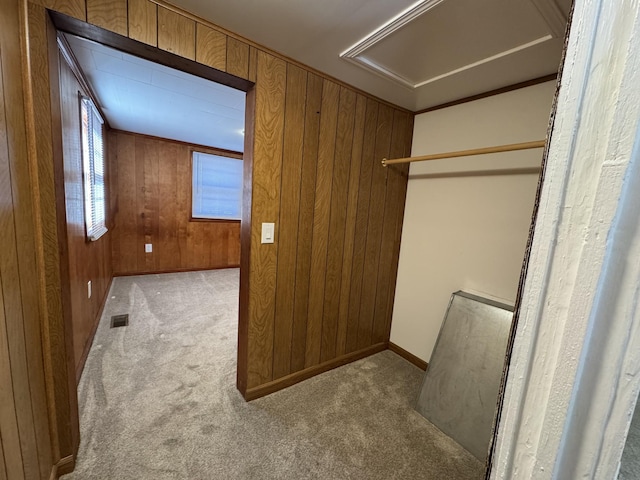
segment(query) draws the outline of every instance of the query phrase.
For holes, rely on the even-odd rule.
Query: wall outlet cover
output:
[[[152,245],[153,244],[145,244],[145,253],[152,253],[153,250]]]

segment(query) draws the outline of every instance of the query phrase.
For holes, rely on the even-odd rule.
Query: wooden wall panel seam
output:
[[[324,293],[326,278],[326,266],[328,247],[328,235],[334,162],[335,158],[335,139],[339,100],[340,86],[332,82],[324,81],[320,123],[320,131],[317,168],[313,231],[310,292],[307,319],[307,335],[305,361],[305,367],[310,367],[320,362],[321,337],[324,306]]]

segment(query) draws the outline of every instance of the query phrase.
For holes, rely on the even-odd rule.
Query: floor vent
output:
[[[128,325],[129,323],[129,316],[128,314],[124,314],[122,315],[116,315],[111,317],[111,328],[123,327]]]

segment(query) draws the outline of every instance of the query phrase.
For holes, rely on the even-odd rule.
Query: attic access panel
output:
[[[485,462],[492,433],[493,424],[513,313],[513,307],[460,291],[453,294],[430,361],[417,402],[416,410],[428,420],[461,445],[481,461]]]

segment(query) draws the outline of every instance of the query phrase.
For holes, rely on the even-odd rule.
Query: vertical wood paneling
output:
[[[338,323],[343,262],[343,254],[345,235],[346,209],[349,181],[350,167],[354,128],[356,100],[356,93],[342,86],[340,90],[340,98],[336,138],[335,143],[335,157],[333,173],[327,260],[325,279],[324,306],[322,329],[321,361],[326,361],[336,357]]]
[[[73,372],[73,349],[72,336],[64,333],[72,331],[69,270],[67,262],[61,261],[69,255],[66,234],[64,196],[64,171],[60,133],[60,121],[58,55],[54,29],[45,10],[29,2],[28,6],[29,56],[31,73],[27,99],[27,112],[33,113],[28,117],[29,133],[28,142],[30,154],[33,186],[34,214],[38,220],[37,243],[41,248],[37,251],[41,306],[45,320],[41,324],[43,332],[48,381],[55,399],[50,401],[50,405],[55,405],[57,433],[53,436],[59,443],[53,447],[53,455],[67,456],[73,453],[79,443],[79,423],[75,379]]]
[[[108,136],[113,146],[109,153],[109,163],[116,164],[118,176],[114,193],[118,198],[118,210],[112,235],[113,270],[117,274],[135,274],[238,266],[240,259],[240,222],[210,221],[191,221],[191,151],[195,149],[216,154],[220,151],[119,131],[110,131]],[[153,253],[144,253],[144,243],[152,243]]]
[[[165,50],[188,59],[195,60],[195,47],[196,43],[195,28],[195,21],[174,12],[164,7],[158,6],[158,48]]]
[[[388,337],[390,325],[390,314],[389,307],[390,299],[388,293],[395,285],[395,275],[392,275],[395,251],[395,245],[400,243],[397,237],[397,225],[400,220],[398,217],[400,212],[399,203],[404,202],[404,198],[400,198],[396,193],[401,190],[401,184],[406,181],[402,168],[395,168],[391,165],[387,168],[386,198],[384,208],[382,239],[379,254],[379,263],[375,301],[374,318],[372,333],[372,343],[384,342]],[[401,158],[404,153],[405,145],[405,135],[408,119],[406,113],[395,111],[393,117],[393,123],[391,139],[391,146],[388,158]]]
[[[242,78],[249,79],[249,45],[232,37],[227,37],[227,44],[226,71],[231,74]]]
[[[137,228],[139,207],[137,201],[138,197],[137,178],[137,168],[135,152],[135,137],[131,135],[121,135],[110,132],[107,134],[116,146],[109,151],[109,163],[117,165],[117,176],[116,189],[111,191],[117,199],[118,205],[113,234],[112,249],[114,273],[122,273],[131,270],[138,271],[138,249],[139,245]]]
[[[128,29],[129,37],[133,39],[149,45],[158,46],[158,36],[157,27],[158,23],[157,4],[147,0],[128,0]]]
[[[317,165],[323,82],[322,78],[310,72],[307,77],[307,89],[305,110],[303,156],[301,172],[301,183],[300,192],[296,267],[293,327],[291,353],[291,372],[302,370],[305,364],[307,329],[307,318],[309,294],[312,244],[313,233],[315,188],[317,173]]]
[[[309,299],[307,318],[307,333],[305,363],[305,368],[318,364],[320,360],[324,303],[325,277],[326,271],[333,171],[335,154],[335,144],[338,114],[340,87],[331,81],[325,80],[323,84],[323,90],[320,125],[313,227],[312,254],[310,276]]]
[[[279,217],[280,180],[282,162],[286,80],[286,62],[260,51],[258,55],[257,75],[260,80],[256,85],[256,104],[253,164],[253,179],[251,267],[248,344],[248,388],[253,387],[272,380],[273,352],[273,336],[275,305],[275,294]],[[276,222],[276,244],[261,244],[261,230],[260,226],[262,222]]]
[[[128,31],[128,23],[127,0],[86,0],[87,20],[90,23],[127,37]]]
[[[287,68],[287,83],[285,113],[284,143],[281,180],[280,217],[276,301],[274,340],[273,378],[278,378],[290,373],[291,348],[293,321],[294,296],[296,280],[296,264],[298,240],[298,230],[301,172],[303,152],[306,86],[307,82],[307,73],[298,67],[289,64]]]
[[[36,262],[36,250],[31,193],[33,189],[27,154],[27,144],[23,98],[23,80],[21,64],[20,19],[18,2],[0,1],[0,125],[0,237],[0,442],[2,451],[0,470],[7,478],[49,478],[52,462],[52,438],[50,434],[41,333],[41,315]],[[16,346],[16,340],[23,344]]]
[[[58,12],[74,17],[83,21],[86,21],[86,0],[33,0],[33,3]]]
[[[224,34],[200,23],[196,24],[196,61],[203,64],[210,66],[219,70],[226,71],[227,47],[227,36]]]
[[[6,328],[7,320],[4,310],[4,304],[2,291],[0,291],[0,381],[3,387],[0,391],[0,434],[2,435],[3,447],[5,454],[6,469],[9,477],[19,479],[25,478],[25,470],[23,466],[23,454],[21,446],[16,414],[17,408],[14,397],[10,355]],[[3,286],[2,277],[0,271],[0,286]],[[33,454],[33,452],[24,451],[26,455]],[[33,460],[27,457],[27,461]]]
[[[379,164],[382,158],[388,158],[389,153],[393,120],[393,110],[388,106],[380,105],[378,113],[378,123],[374,154],[372,159],[373,163],[373,171],[371,185],[372,194],[370,201],[364,264],[363,271],[363,279],[360,312],[358,322],[358,348],[364,348],[372,343],[372,335],[379,261],[385,203],[386,199],[386,184],[387,170]]]
[[[354,246],[352,255],[351,278],[351,284],[346,342],[346,352],[351,352],[357,350],[358,344],[358,325],[363,285],[363,276],[369,214],[374,163],[374,151],[377,131],[378,103],[368,98],[366,108],[364,132],[360,173],[360,182],[358,190],[358,201],[356,211],[356,218],[354,238]]]
[[[15,299],[8,299],[9,305],[5,300],[5,290],[11,288],[11,283],[2,281],[2,277],[16,279],[17,273],[10,262],[17,260],[14,227],[14,214],[11,208],[3,208],[0,212],[0,386],[0,434],[3,438],[3,446],[6,445],[8,460],[7,469],[14,478],[23,478],[27,472],[33,475],[33,460],[37,460],[37,455],[33,457],[33,451],[26,451],[27,469],[23,465],[23,461],[18,423],[19,410],[24,411],[26,405],[16,405],[12,376],[13,372],[26,378],[25,365],[26,355],[17,356],[15,351],[12,359],[10,348],[10,328],[22,327],[22,312],[16,312]],[[8,127],[5,111],[5,101],[2,58],[0,56],[0,205],[13,206],[8,144],[6,140]],[[26,450],[33,447],[30,436],[26,435]],[[20,294],[20,290],[14,290],[14,294]],[[12,269],[7,272],[7,266]],[[17,364],[12,366],[12,360]]]
[[[88,0],[89,20],[143,42],[255,82],[254,140],[247,152],[253,150],[252,171],[245,177],[251,180],[251,209],[244,217],[253,223],[242,226],[250,237],[245,245],[246,261],[242,284],[247,287],[240,334],[248,337],[239,343],[239,366],[246,378],[237,380],[242,389],[251,388],[387,339],[406,183],[406,167],[399,167],[399,177],[380,169],[380,159],[399,146],[402,130],[410,127],[393,108],[362,95],[231,36],[148,0]],[[113,186],[119,197],[112,202],[118,212],[112,237],[112,261],[134,271],[193,268],[200,262],[221,263],[238,253],[239,224],[235,230],[215,224],[184,221],[178,211],[191,208],[187,190],[171,186],[190,180],[190,167],[169,159],[186,155],[179,145],[165,151],[146,141],[123,137],[113,143],[118,182]],[[54,9],[85,18],[84,0],[41,0]],[[275,245],[260,244],[261,222],[276,222]],[[154,254],[144,254],[144,242],[154,243]],[[46,173],[39,149],[38,170]],[[166,211],[162,198],[175,207]],[[108,267],[104,263],[99,266],[100,276]],[[122,23],[123,4],[128,15]]]
[[[0,437],[0,480],[7,480],[7,473],[5,460],[4,455],[4,450],[1,435]],[[0,319],[0,323],[5,321],[3,320],[5,319]],[[1,302],[0,300],[0,304],[1,306]],[[1,279],[0,282],[1,284]]]
[[[78,380],[99,319],[99,314],[112,278],[110,232],[94,242],[87,242],[85,231],[84,190],[79,98],[78,93],[83,89],[62,56],[60,56],[60,88],[61,116],[63,137],[64,185],[70,288],[74,354],[76,373]],[[105,180],[108,193],[110,189],[111,178],[107,169]],[[92,281],[92,298],[87,297],[87,284]],[[107,225],[113,220],[107,211]],[[107,146],[111,143],[105,138]],[[108,195],[109,202],[112,195]]]
[[[337,357],[346,353],[347,332],[349,321],[349,301],[350,297],[356,221],[363,144],[366,106],[366,98],[358,94],[357,96],[353,138],[349,168],[349,182],[346,212],[343,261],[337,333],[336,352]]]

